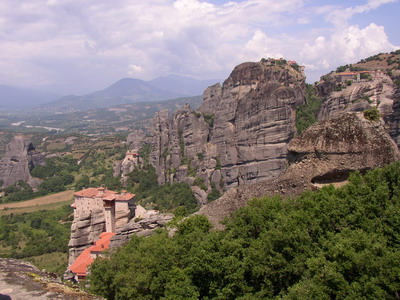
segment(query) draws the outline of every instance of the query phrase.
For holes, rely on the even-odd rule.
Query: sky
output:
[[[400,0],[358,0],[354,1],[336,0],[248,0],[234,1],[212,0],[24,0],[0,0],[0,84],[27,87],[55,91],[61,94],[84,94],[105,88],[120,79],[128,77],[149,80],[159,76],[174,74],[201,79],[225,79],[236,65],[248,61],[257,61],[269,57],[291,59],[306,67],[307,81],[311,83],[318,80],[320,76],[342,65],[355,62],[380,52],[389,52],[400,48]]]

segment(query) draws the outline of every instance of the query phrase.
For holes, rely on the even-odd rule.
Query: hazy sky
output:
[[[317,80],[319,76],[341,65],[381,52],[387,52],[400,48],[400,0],[359,0],[355,1],[335,0],[244,0],[240,1],[208,0],[23,0],[0,0],[0,84],[46,88],[65,93],[83,94],[101,89],[124,77],[133,77],[147,80],[172,73],[190,76],[201,79],[216,78],[225,79],[236,64],[247,61],[258,61],[263,57],[283,57],[296,60],[305,66],[309,83]]]

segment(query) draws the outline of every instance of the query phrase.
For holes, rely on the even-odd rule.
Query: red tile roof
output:
[[[72,271],[72,272],[80,276],[87,276],[87,269],[89,265],[93,263],[94,260],[91,256],[91,252],[101,252],[109,248],[110,240],[116,233],[104,232],[100,235],[100,239],[96,241],[94,245],[84,250],[76,259],[72,265],[67,268]]]
[[[118,194],[116,195],[116,199],[114,200],[124,201],[128,201],[134,198],[135,196],[135,194],[127,193],[123,193],[125,194]]]
[[[108,190],[104,188],[88,188],[83,190],[82,190],[73,194],[76,196],[82,197],[93,198],[98,197],[104,199],[102,200],[111,201],[115,200],[124,201],[128,201],[134,198],[135,194],[128,193],[124,191],[120,194],[114,191]]]
[[[104,196],[117,194],[117,192],[105,189],[106,188],[99,187],[101,188],[88,188],[75,193],[74,195],[77,196],[84,197],[93,198],[97,196],[101,196],[104,197]],[[104,193],[101,195],[98,194],[102,192]]]
[[[341,73],[337,74],[342,76],[345,75],[356,75],[356,73],[350,72],[342,72],[344,73]]]
[[[131,151],[127,151],[126,154],[127,155],[139,156],[139,154],[135,152]]]

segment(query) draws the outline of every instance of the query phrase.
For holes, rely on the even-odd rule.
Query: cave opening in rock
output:
[[[357,171],[358,170],[346,169],[344,170],[333,170],[322,175],[316,176],[311,179],[311,183],[316,184],[331,184],[341,182],[348,180],[350,173]],[[368,168],[364,168],[364,169],[358,171],[363,174],[368,170]]]

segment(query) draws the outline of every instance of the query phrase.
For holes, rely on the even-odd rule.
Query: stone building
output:
[[[115,233],[116,225],[116,211],[124,212],[128,213],[134,210],[133,205],[134,207],[133,200],[135,195],[124,191],[120,193],[109,190],[103,186],[99,188],[88,188],[80,191],[74,194],[75,200],[72,206],[75,209],[74,214],[74,218],[78,218],[80,215],[90,213],[95,210],[102,210],[104,215],[106,225],[105,232],[110,232]]]
[[[79,246],[81,250],[70,252],[70,265],[68,268],[69,273],[66,278],[78,281],[86,278],[89,266],[95,258],[101,255],[103,251],[108,249],[110,243],[110,239],[115,235],[117,231],[130,221],[135,214],[134,195],[125,191],[119,193],[109,190],[103,186],[98,188],[88,188],[75,193],[75,202],[71,205],[74,209],[74,221],[71,230],[72,231],[71,238],[75,241],[69,244],[73,248]],[[93,225],[91,223],[93,218]]]

